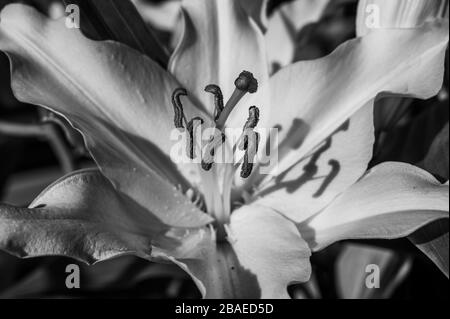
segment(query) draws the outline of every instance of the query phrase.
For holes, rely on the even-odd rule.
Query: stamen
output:
[[[240,176],[245,179],[249,177],[253,169],[253,163],[250,163],[248,158],[249,156],[247,151],[244,156],[244,163],[242,164]]]
[[[241,168],[241,172],[240,176],[243,178],[248,178],[250,175],[253,169],[254,164],[254,159],[258,151],[258,148],[260,137],[259,133],[252,131],[253,134],[250,135],[250,139],[248,141],[247,147],[246,151],[244,155],[244,161]]]
[[[206,147],[205,153],[204,153],[201,165],[202,165],[202,167],[205,171],[209,171],[211,168],[214,162],[215,153],[216,149],[220,147],[225,141],[225,134],[222,132],[220,132],[220,137],[218,133],[213,137]]]
[[[222,112],[224,108],[223,94],[219,86],[212,84],[209,85],[205,87],[205,91],[214,95],[215,113],[214,117],[216,122],[217,121]]]
[[[217,128],[221,130],[224,126],[229,116],[235,107],[238,103],[247,93],[251,93],[251,94],[256,92],[258,88],[258,84],[257,80],[253,76],[253,74],[247,71],[243,71],[236,80],[235,83],[236,88],[231,97],[225,106],[223,111],[216,122]]]
[[[172,97],[172,102],[174,109],[174,124],[176,128],[184,128],[183,124],[183,120],[187,126],[187,122],[184,114],[183,107],[183,106],[180,99],[181,96],[186,96],[188,95],[186,89],[182,88],[178,88],[173,92]]]
[[[245,125],[244,126],[244,130],[247,129],[254,129],[257,125],[259,121],[260,115],[259,108],[255,106],[251,106],[249,109],[249,116],[247,121]]]
[[[253,130],[249,129],[246,129],[240,139],[240,142],[238,146],[239,150],[243,151],[248,149],[248,137],[251,133],[252,135]]]
[[[189,142],[186,146],[186,152],[190,159],[194,159],[196,158],[195,149],[195,132],[199,126],[203,124],[204,120],[200,117],[196,117],[194,118],[188,122],[187,126],[187,130],[189,141]]]
[[[248,140],[248,136],[253,130],[257,125],[259,121],[259,109],[255,106],[253,106],[249,108],[249,116],[246,123],[245,124],[243,130],[243,134],[240,140],[239,149],[242,150],[246,150],[247,148]]]

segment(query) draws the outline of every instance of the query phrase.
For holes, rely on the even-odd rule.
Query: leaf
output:
[[[433,100],[429,102],[420,103],[419,106],[423,109],[422,112],[398,125],[388,132],[381,136],[372,164],[373,165],[387,161],[398,161],[413,164],[419,163],[424,160],[428,153],[431,145],[439,132],[445,125],[448,121],[449,117],[449,113],[448,104],[444,102],[440,102]]]
[[[424,254],[428,256],[445,275],[449,278],[449,223],[448,219],[443,220],[439,220],[428,225],[418,230],[408,237],[412,243],[416,245]]]
[[[408,275],[412,267],[412,260],[392,250],[360,245],[347,244],[340,254],[336,263],[336,281],[339,297],[346,299],[387,299],[391,297],[398,286],[402,284]],[[379,287],[373,288],[369,288],[366,284],[366,280],[373,270],[367,267],[371,265],[378,266],[377,273],[379,276]]]
[[[384,131],[388,132],[395,127],[405,114],[410,108],[412,103],[414,100],[409,98],[391,97],[387,97],[385,98],[381,98],[375,102],[375,119],[374,117],[376,132],[380,132]]]
[[[424,165],[426,169],[434,174],[439,176],[443,178],[448,181],[449,179],[449,124],[448,122],[441,131],[436,137],[424,161]]]

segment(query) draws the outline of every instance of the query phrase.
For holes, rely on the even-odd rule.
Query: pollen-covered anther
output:
[[[184,128],[183,121],[187,126],[187,122],[184,114],[183,107],[180,97],[182,96],[186,96],[188,95],[186,89],[182,88],[178,88],[173,92],[172,97],[172,102],[174,110],[174,126],[177,128]]]
[[[259,108],[255,106],[251,106],[249,109],[249,116],[245,125],[244,126],[244,130],[250,128],[250,129],[254,129],[257,125],[259,121],[260,117],[260,115]]]
[[[223,132],[219,132],[213,136],[211,140],[206,147],[202,160],[201,166],[205,171],[209,171],[211,169],[214,162],[216,151],[219,147],[220,148],[225,141],[226,138],[224,133]]]
[[[260,138],[260,136],[258,132],[248,130],[246,134],[246,142],[244,147],[246,151],[244,155],[243,164],[242,164],[240,176],[243,178],[248,178],[252,172],[254,164],[254,160],[258,151],[258,147]]]
[[[245,152],[244,159],[244,163],[242,164],[240,176],[245,179],[249,177],[253,169],[253,163],[249,161],[249,155],[246,153]]]
[[[214,117],[215,121],[217,121],[222,112],[224,108],[223,94],[219,86],[212,84],[209,85],[205,87],[205,91],[214,95],[215,113]]]
[[[245,71],[243,71],[235,81],[235,84],[236,88],[242,91],[245,91],[249,93],[254,93],[257,91],[258,87],[258,83],[251,72]]]
[[[191,159],[195,159],[196,157],[196,151],[195,153],[196,147],[196,134],[197,128],[203,124],[204,120],[200,117],[195,117],[189,121],[186,128],[189,140],[186,146],[186,152],[189,158]]]
[[[239,149],[241,150],[245,150],[247,149],[248,139],[248,135],[252,133],[254,128],[256,128],[257,125],[259,121],[260,115],[259,109],[255,106],[251,106],[249,109],[249,116],[244,126],[243,130],[243,134],[240,140]]]

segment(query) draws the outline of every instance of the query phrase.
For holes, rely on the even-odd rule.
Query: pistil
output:
[[[216,126],[219,130],[223,129],[228,118],[235,107],[239,102],[247,93],[251,93],[251,94],[256,92],[258,88],[258,84],[257,80],[253,76],[253,74],[247,71],[243,71],[235,81],[235,85],[236,87],[231,97],[226,104],[224,108],[216,122]]]

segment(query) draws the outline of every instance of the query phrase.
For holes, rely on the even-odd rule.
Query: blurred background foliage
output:
[[[198,298],[199,294],[194,285],[185,274],[173,266],[153,264],[133,257],[125,257],[88,267],[66,258],[51,257],[20,260],[0,251],[0,298]],[[312,257],[314,273],[310,283],[289,288],[293,298],[382,298],[415,299],[432,298],[445,299],[449,297],[448,280],[431,262],[406,239],[392,241],[350,242],[338,243]],[[55,115],[21,103],[14,98],[10,86],[9,62],[4,54],[0,52],[0,201],[16,205],[26,205],[49,184],[69,171],[94,165],[83,147],[82,137]],[[403,161],[425,167],[427,155],[434,140],[439,133],[446,139],[448,164],[448,58],[447,54],[445,84],[439,96],[426,101],[392,98],[378,101],[375,115],[377,138],[372,165],[389,160]],[[356,0],[332,0],[319,21],[309,25],[295,34],[295,61],[313,59],[328,54],[340,44],[355,36]],[[148,11],[168,3],[163,0],[136,0],[152,38],[162,44],[168,52],[172,51],[180,32],[176,30],[179,16],[160,20],[145,16]],[[81,266],[81,289],[68,290],[65,285],[65,267],[72,262]],[[368,290],[364,284],[366,274],[363,265],[377,263],[381,268],[381,288]],[[0,0],[0,9],[11,2],[28,3],[46,14],[55,14],[54,0],[27,0],[22,1]],[[270,0],[267,9],[269,16],[288,0]],[[428,169],[442,180],[448,180],[448,173]],[[169,15],[172,10],[168,4],[165,9]],[[106,38],[98,34],[96,38]],[[13,123],[13,128],[6,126]],[[79,1],[86,4],[90,1]]]

